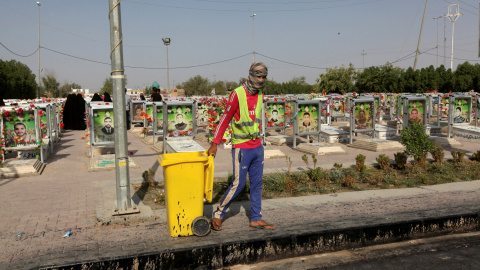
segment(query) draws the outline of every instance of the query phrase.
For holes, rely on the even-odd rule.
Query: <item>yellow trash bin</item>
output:
[[[195,235],[204,236],[210,232],[210,219],[203,217],[203,207],[204,197],[208,202],[212,202],[214,164],[213,161],[213,156],[208,157],[206,151],[202,153],[198,152],[172,153],[159,155],[158,160],[163,169],[166,193],[166,198],[167,220],[170,233],[172,237]]]

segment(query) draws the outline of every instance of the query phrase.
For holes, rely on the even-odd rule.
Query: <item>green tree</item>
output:
[[[59,97],[60,94],[59,89],[60,83],[56,81],[55,74],[52,72],[48,72],[47,75],[42,77],[43,91],[48,97],[52,97],[55,98]]]
[[[57,97],[62,97],[64,98],[68,96],[72,91],[72,89],[82,89],[81,85],[74,83],[70,84],[68,83],[64,83],[59,89],[59,96]]]
[[[218,95],[225,95],[226,93],[226,88],[227,90],[225,83],[222,81],[218,81],[214,83],[213,83],[211,87],[209,88],[215,89],[215,94]]]
[[[110,94],[111,96],[113,93],[113,82],[111,77],[108,77],[104,80],[102,88],[101,87],[100,92],[102,95],[106,92]],[[128,82],[126,75],[125,74],[124,81],[124,85],[126,86]]]
[[[314,87],[314,91],[317,92],[335,93],[344,94],[351,91],[355,82],[357,77],[357,73],[352,63],[350,63],[348,67],[343,66],[343,65],[339,68],[336,67],[332,69],[328,68],[327,69],[325,74],[320,74],[320,77],[316,79],[318,87]]]
[[[226,90],[230,92],[231,91],[232,91],[239,86],[239,84],[235,82],[231,81],[229,82],[228,80],[225,84],[226,86]]]
[[[454,88],[456,92],[467,92],[473,89],[474,89],[474,79],[476,75],[476,72],[478,72],[478,69],[474,66],[467,62],[458,65],[454,75],[455,80],[454,81]]]
[[[13,60],[8,61],[4,61],[0,59],[0,91],[3,91],[3,97],[6,99],[28,99],[35,98],[37,95],[38,86],[35,80],[35,76],[29,68],[24,64],[20,62]]]
[[[111,96],[112,94],[112,90],[113,86],[112,79],[111,77],[108,77],[104,80],[102,88],[100,89],[100,93],[103,95],[105,92],[110,94]]]
[[[212,91],[211,85],[208,79],[203,77],[199,75],[197,75],[183,83],[183,88],[185,91],[185,95],[188,96],[197,95],[201,95],[205,96],[210,95],[211,89]]]

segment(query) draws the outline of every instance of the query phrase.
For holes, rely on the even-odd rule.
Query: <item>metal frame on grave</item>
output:
[[[44,156],[43,151],[43,147],[42,143],[39,143],[42,138],[41,139],[40,124],[40,120],[39,120],[37,107],[36,107],[32,110],[34,111],[35,127],[35,135],[37,144],[35,145],[18,146],[12,147],[5,147],[4,150],[7,151],[21,151],[39,149],[40,155],[40,161],[43,163],[45,159]],[[0,132],[1,130],[0,138],[2,138],[5,142],[4,134],[3,115],[3,113],[1,118],[0,116]],[[10,110],[15,108],[16,107],[8,107],[4,106],[6,107],[2,107],[2,109]],[[30,109],[28,107],[20,106],[16,108],[22,108],[25,111]],[[3,159],[5,162],[3,152],[2,154]]]
[[[449,96],[448,123],[448,131],[447,129],[448,138],[452,138],[452,130],[453,126],[466,126],[470,125],[472,112],[472,96],[463,94],[461,93],[454,93]],[[467,117],[465,122],[463,123],[456,123],[454,122],[456,109],[457,104],[456,103],[457,100],[467,100],[468,108]]]
[[[47,124],[46,122],[47,128],[47,132],[46,137],[47,137],[49,141],[49,145],[51,149],[51,153],[53,153],[54,146],[55,140],[53,137],[52,125],[52,104],[48,103],[42,103],[38,104],[35,104],[36,107],[45,110],[46,114]],[[43,137],[43,134],[39,135]],[[39,119],[41,119],[40,116]],[[40,126],[40,121],[39,124]]]
[[[426,98],[425,96],[417,96],[409,95],[407,96],[402,96],[403,112],[402,111],[403,121],[403,127],[406,128],[409,126],[409,117],[410,101],[420,101],[422,102],[423,110],[423,118],[422,116],[423,121],[422,123],[426,129],[427,119],[427,112],[428,108]]]
[[[351,107],[350,114],[350,127],[349,131],[350,143],[351,145],[353,142],[353,133],[373,132],[372,133],[372,138],[375,138],[375,124],[376,110],[375,101],[373,97],[374,96],[361,96],[363,97],[355,98],[351,98],[349,99],[350,109]],[[371,103],[371,109],[372,107],[371,113],[372,115],[370,121],[372,121],[372,128],[370,129],[356,129],[355,121],[356,107],[357,103]],[[368,122],[368,117],[367,120]]]
[[[440,105],[441,99],[440,95],[429,93],[430,94],[426,94],[428,110],[427,113],[428,114],[427,119],[427,124],[431,124],[431,118],[436,117],[437,117],[437,126],[440,126],[440,121],[441,107]],[[437,101],[437,112],[438,113],[434,114],[433,107],[433,100],[436,99]]]
[[[196,101],[164,101],[163,104],[163,128],[164,126],[163,133],[163,154],[167,154],[167,140],[194,140],[196,135]],[[168,111],[170,106],[174,106],[191,107],[192,119],[192,136],[184,136],[174,137],[170,136],[170,132],[168,128]]]
[[[163,124],[165,120],[164,117],[165,117],[164,110],[164,103],[162,102],[153,102],[153,116],[152,114],[153,120],[153,124],[152,122],[153,130],[153,145],[155,145],[156,141],[156,135],[162,136],[164,135],[163,130],[163,129],[158,129],[158,117],[159,113],[157,112],[158,108],[161,108],[162,109],[161,114],[161,118],[162,128],[163,128]]]
[[[285,108],[286,102],[285,100],[278,100],[276,101],[265,101],[262,110],[263,119],[262,120],[262,133],[263,143],[265,143],[266,139],[266,130],[272,130],[283,129],[284,133],[285,136],[286,134],[286,119],[285,114],[286,106]],[[273,106],[274,104],[278,106],[279,105],[283,106],[283,111],[284,113],[282,115],[284,120],[283,121],[281,126],[278,126],[268,127],[269,122],[268,120],[267,113],[269,105]],[[277,113],[280,114],[280,111],[277,110]],[[232,120],[234,120],[233,117]]]
[[[114,146],[115,144],[115,140],[111,141],[95,142],[95,132],[94,125],[95,127],[94,116],[94,111],[97,110],[103,110],[110,109],[113,113],[113,105],[110,101],[108,105],[107,106],[105,102],[94,102],[94,104],[90,103],[89,106],[89,110],[90,134],[90,157],[93,158],[93,147],[96,146]]]
[[[321,121],[321,107],[320,100],[316,99],[318,100],[295,100],[294,107],[296,118],[294,122],[293,146],[293,148],[296,148],[296,136],[309,136],[311,135],[318,136],[318,141],[320,141]],[[299,113],[298,115],[300,105],[311,105],[316,106],[316,109],[318,112],[317,130],[313,132],[299,132],[299,123],[301,120]]]
[[[130,104],[130,122],[132,125],[135,124],[143,123],[143,120],[134,120],[134,117],[136,113],[136,107],[139,105],[141,105],[142,109],[142,111],[146,110],[144,104],[147,102],[142,100],[140,101],[132,101]]]

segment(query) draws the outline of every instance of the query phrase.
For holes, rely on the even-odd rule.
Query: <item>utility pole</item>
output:
[[[454,23],[459,17],[460,16],[464,14],[460,13],[459,12],[459,5],[457,4],[450,4],[448,7],[448,14],[446,15],[450,20],[452,23],[452,35],[451,54],[451,67],[450,67],[453,73],[453,52],[454,46],[453,48],[454,42]],[[455,14],[452,14],[452,9],[455,8]]]
[[[428,0],[426,0],[422,22],[419,37],[417,47],[415,58],[413,69],[415,72],[418,59],[419,49],[421,41],[421,39],[423,28],[425,16],[428,2]]]
[[[255,37],[254,32],[254,17],[257,15],[255,14],[254,14],[249,17],[252,17],[253,29],[253,62],[255,62],[255,51],[254,46],[255,48],[254,35]]]
[[[445,16],[438,16],[440,17],[432,18],[436,20],[437,30],[437,43],[436,47],[437,53],[436,57],[437,55],[436,62],[436,68],[438,68],[438,46],[439,48],[438,41],[438,19],[443,17]]]
[[[363,52],[365,51],[363,50],[362,49],[362,54],[361,54],[363,58],[362,71],[363,73],[364,69],[364,56],[367,54]]]
[[[40,100],[40,94],[41,96],[40,89],[41,77],[40,60],[40,8],[41,4],[40,2],[36,2],[38,6],[38,97]]]
[[[446,69],[446,43],[447,39],[446,36],[446,14],[444,17],[444,66]],[[444,1],[444,11],[445,9],[445,0]]]
[[[117,197],[112,215],[121,215],[140,212],[131,199],[130,190],[129,167],[126,125],[125,80],[123,58],[123,53],[121,19],[120,0],[109,0],[110,41],[111,47],[111,51],[110,55],[111,61],[111,71],[114,113],[115,160],[116,178],[116,193]]]

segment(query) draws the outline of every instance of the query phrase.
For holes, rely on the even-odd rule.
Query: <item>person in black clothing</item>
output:
[[[151,101],[162,101],[162,97],[159,92],[161,91],[158,88],[154,87],[153,86],[152,92],[153,90],[153,94],[151,96]]]
[[[113,102],[109,93],[105,92],[104,95],[104,102]]]
[[[64,129],[66,130],[70,130],[73,129],[73,125],[74,119],[73,121],[74,111],[74,106],[75,94],[69,94],[65,102],[63,116]]]
[[[92,98],[91,101],[101,101],[99,102],[103,101],[99,94],[97,93],[95,93]]]
[[[146,100],[145,95],[144,97],[143,93],[140,93],[140,100]]]

